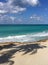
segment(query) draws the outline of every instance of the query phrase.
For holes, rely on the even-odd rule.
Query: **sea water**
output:
[[[32,42],[42,40],[44,39],[48,39],[48,25],[33,25],[29,24],[27,25],[23,24],[25,25],[21,24],[23,25],[20,24],[16,25],[18,24],[14,25],[8,25],[10,24],[6,25],[0,25],[0,42]]]

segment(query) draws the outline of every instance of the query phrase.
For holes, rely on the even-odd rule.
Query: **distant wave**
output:
[[[44,32],[46,31],[42,32],[34,33],[22,35],[11,36],[5,37],[0,38],[0,42],[32,42],[41,40],[46,39],[48,39],[48,32]]]

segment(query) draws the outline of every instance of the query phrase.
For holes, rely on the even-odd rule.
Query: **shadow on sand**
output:
[[[5,51],[2,55],[1,53],[0,60],[0,64],[7,63],[9,62],[10,64],[8,65],[13,65],[14,63],[15,62],[10,60],[16,52],[23,52],[23,56],[24,55],[28,53],[33,54],[37,53],[37,50],[40,49],[46,48],[46,46],[43,46],[39,44],[35,43],[36,44],[27,44],[23,45],[23,44],[18,46],[18,45],[13,44],[5,45],[1,48],[0,46],[0,50],[5,49],[11,48],[9,49],[11,50]],[[13,48],[13,49],[12,50],[12,48]]]
[[[5,49],[11,48],[17,45],[14,45],[16,44],[11,43],[7,45],[0,46],[0,50]]]

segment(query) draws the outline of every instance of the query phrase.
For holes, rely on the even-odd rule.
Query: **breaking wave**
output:
[[[39,33],[34,33],[22,35],[11,36],[5,37],[0,37],[0,42],[32,42],[41,40],[46,39],[48,39],[48,32],[37,32]]]

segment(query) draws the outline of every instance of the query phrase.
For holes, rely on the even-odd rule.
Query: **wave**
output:
[[[22,35],[11,36],[5,37],[0,38],[0,42],[32,42],[41,40],[46,39],[48,39],[48,32],[37,32],[39,33],[34,33]]]

